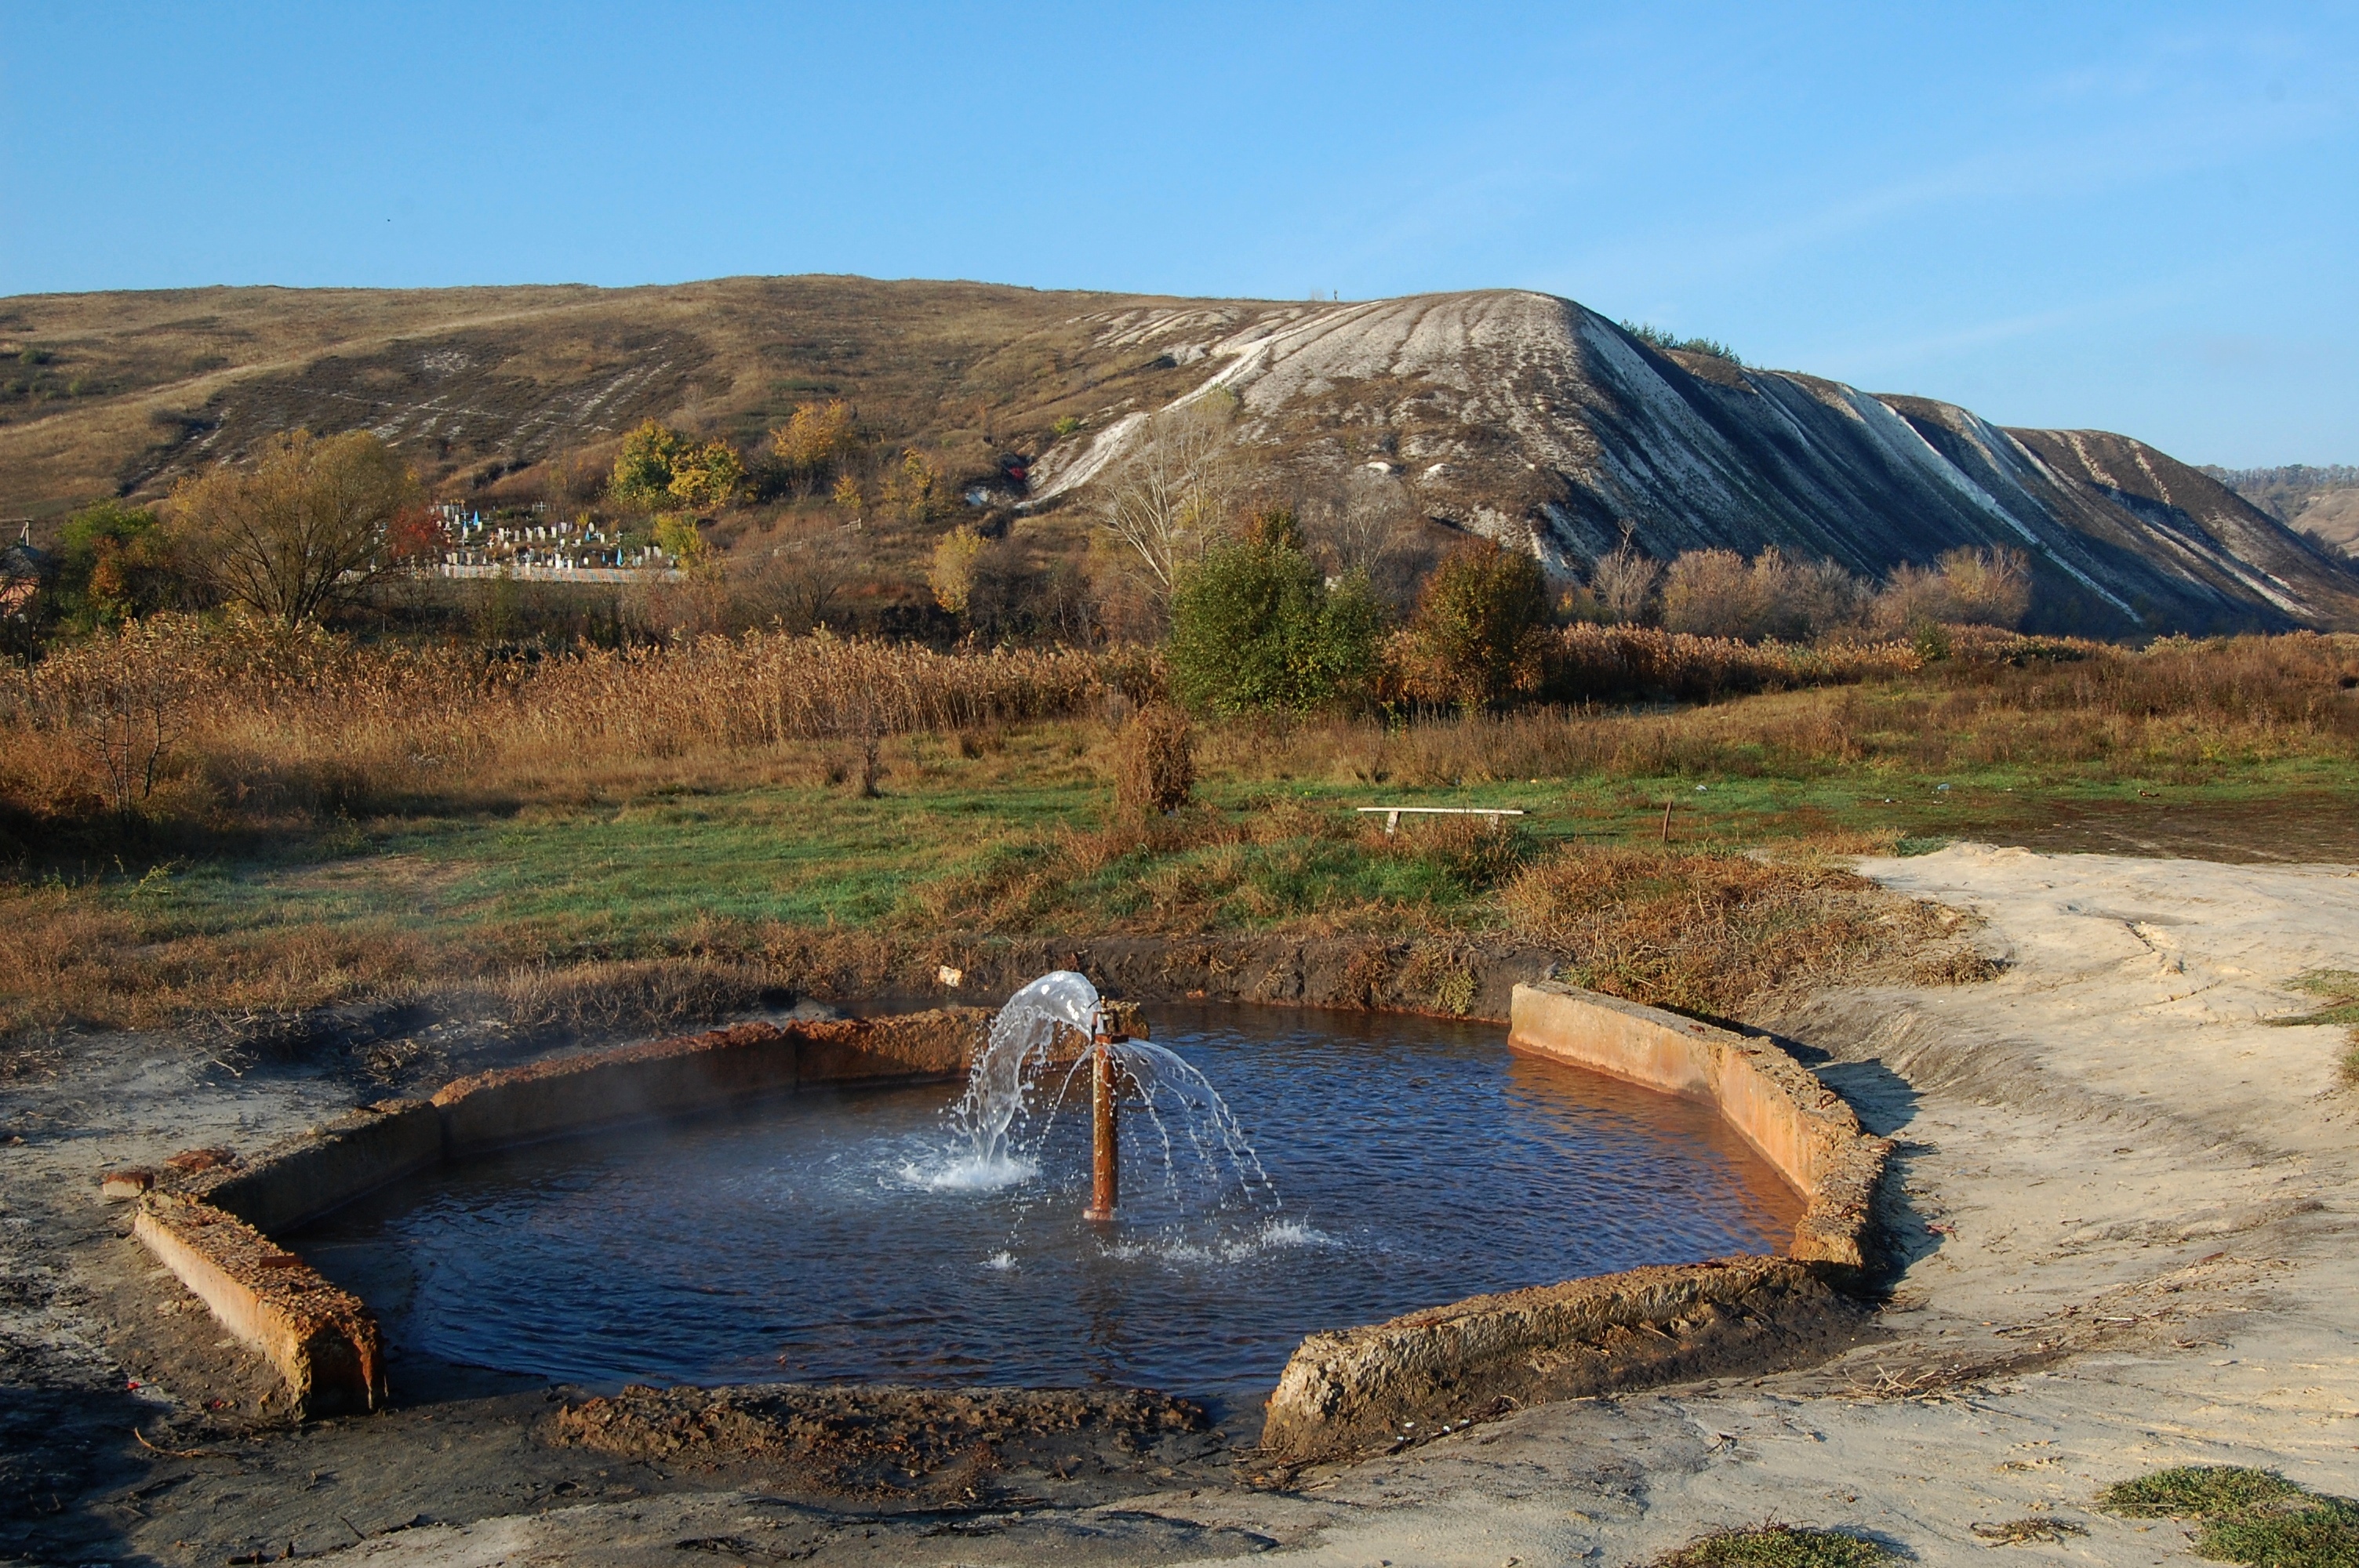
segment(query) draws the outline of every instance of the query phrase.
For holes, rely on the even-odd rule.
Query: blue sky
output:
[[[750,273],[842,272],[1200,295],[1364,297],[1499,285],[1533,287],[1731,344],[1750,361],[1957,401],[2006,423],[2122,429],[2196,462],[2359,462],[2359,4],[1928,5],[657,5],[0,4],[0,293],[240,283],[398,286],[553,281],[624,285]]]

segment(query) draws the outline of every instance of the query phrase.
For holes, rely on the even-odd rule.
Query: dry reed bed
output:
[[[1565,705],[1399,722],[1369,718],[1335,719],[1277,727],[1234,726],[1203,738],[1208,771],[1430,787],[1562,777],[1817,776],[1861,765],[1935,773],[1963,768],[2016,767],[2106,777],[2155,775],[2194,783],[2224,765],[2296,756],[2349,757],[2359,743],[2359,637],[2304,633],[2211,640],[2167,639],[2136,652],[2104,644],[1985,635],[1962,638],[1953,657],[1926,665],[1888,649],[1890,675],[1859,675],[1871,665],[1832,664],[1823,687],[1796,678],[1788,690],[1669,711]]]
[[[1136,649],[942,654],[904,644],[764,632],[617,652],[588,649],[535,658],[493,657],[475,648],[360,644],[338,636],[166,617],[58,651],[0,690],[0,804],[24,822],[92,820],[107,814],[269,821],[291,813],[367,815],[490,786],[540,790],[567,776],[630,773],[659,759],[751,753],[796,742],[852,741],[1093,716],[1157,696],[1161,676],[1153,654]],[[1770,695],[1663,713],[1561,705],[1495,716],[1326,719],[1225,727],[1202,736],[1208,772],[1430,785],[1534,777],[1819,773],[1864,762],[1928,771],[1995,764],[2197,773],[2223,762],[2347,751],[2359,738],[2359,638],[2309,634],[2158,643],[2139,653],[2091,643],[1960,633],[1954,656],[1930,664],[1907,645],[1756,645],[1625,627],[1575,626],[1552,633],[1550,690],[1560,697]]]
[[[1710,701],[1722,696],[1852,683],[1913,674],[1925,665],[1923,653],[1905,642],[1804,644],[1706,637],[1639,626],[1577,624],[1556,631],[1544,643],[1540,661],[1543,693],[1560,701],[1597,696],[1645,696],[1665,700]]]
[[[500,762],[532,756],[614,762],[780,745],[790,741],[988,728],[1096,711],[1114,694],[1146,697],[1158,685],[1152,658],[1133,650],[942,654],[908,644],[760,633],[616,652],[592,648],[535,659],[489,657],[470,647],[364,646],[318,631],[284,635],[260,627],[161,618],[58,651],[0,696],[0,734],[8,738],[9,761],[0,763],[0,796],[38,817],[143,809],[161,792],[163,810],[210,800],[266,815],[274,807],[359,810],[448,786]]]

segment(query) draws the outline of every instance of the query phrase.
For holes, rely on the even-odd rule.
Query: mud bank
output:
[[[1137,1463],[1183,1463],[1223,1446],[1204,1409],[1190,1401],[1134,1390],[919,1389],[879,1384],[857,1386],[757,1385],[737,1388],[625,1388],[616,1394],[561,1405],[538,1429],[543,1441],[636,1461],[662,1463],[741,1482],[779,1481],[870,1504],[939,1505],[972,1498],[978,1482],[1000,1471],[1047,1469],[1084,1445]]]
[[[1137,1001],[1202,1000],[1275,1005],[1399,1011],[1500,1022],[1508,1019],[1515,986],[1549,974],[1553,957],[1539,947],[1440,937],[1012,937],[952,935],[921,944],[897,944],[883,938],[819,939],[775,954],[774,964],[797,989],[832,999],[908,993],[954,1001],[971,996],[1003,997],[1041,973],[1064,968],[1085,973],[1105,993]]]

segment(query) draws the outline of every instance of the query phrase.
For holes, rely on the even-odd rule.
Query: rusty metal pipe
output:
[[[1093,1042],[1093,1197],[1083,1217],[1095,1222],[1112,1221],[1116,1216],[1119,1183],[1118,1107],[1119,1076],[1111,1048],[1113,1038],[1102,1033]]]

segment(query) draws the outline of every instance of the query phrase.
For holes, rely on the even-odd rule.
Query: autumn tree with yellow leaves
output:
[[[968,610],[975,580],[977,563],[985,543],[973,529],[962,525],[943,535],[936,545],[928,572],[928,582],[940,607],[953,614],[963,614]]]
[[[675,506],[696,512],[714,512],[733,499],[745,481],[743,461],[736,450],[723,439],[699,443],[679,431],[650,418],[625,437],[611,474],[609,494],[624,504],[651,511]]]
[[[900,466],[886,477],[879,498],[881,505],[898,510],[908,522],[922,524],[933,515],[939,475],[933,464],[914,448],[905,450]]]
[[[813,494],[832,477],[840,476],[857,453],[859,441],[854,413],[848,404],[840,398],[825,404],[799,403],[787,424],[771,431],[772,451],[788,470],[799,497]]]

